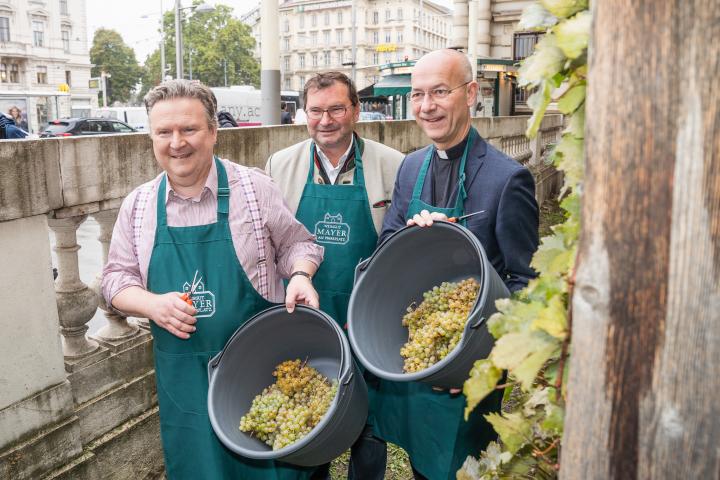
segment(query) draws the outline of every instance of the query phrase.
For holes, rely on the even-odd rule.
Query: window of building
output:
[[[47,74],[47,66],[37,66],[37,83],[40,84],[46,84],[48,83]]]
[[[287,51],[291,50],[290,49],[290,39],[289,37],[285,37],[283,41],[284,50]]]
[[[324,24],[325,26],[329,26],[330,24],[330,14],[329,12],[325,12],[324,17]]]
[[[340,10],[337,14],[337,22],[340,26],[343,22],[343,12],[341,11]]]
[[[304,14],[300,14],[298,20],[298,24],[300,29],[304,29]]]
[[[59,0],[60,12],[63,15],[68,15],[68,4],[67,0]]]
[[[64,52],[69,53],[70,51],[70,32],[67,28],[63,28],[61,31],[61,35],[63,47]]]
[[[315,53],[313,53],[312,56],[312,67],[318,67],[318,55]]]
[[[290,77],[286,77],[284,80],[284,89],[289,90],[291,89],[291,79]]]
[[[379,34],[376,30],[374,33],[373,31],[373,44],[378,44],[379,42]]]
[[[42,47],[44,44],[44,22],[35,20],[32,21],[33,39],[33,45],[37,47]]]
[[[19,83],[19,68],[18,64],[14,63],[10,65],[10,75],[9,79],[10,83]]]
[[[301,91],[304,87],[305,83],[305,76],[301,76],[303,75],[299,76],[300,89]]]
[[[372,23],[376,25],[379,23],[379,12],[375,11],[373,11],[373,21]]]
[[[531,32],[527,33],[515,33],[513,41],[513,60],[518,61],[522,60],[529,56],[533,53],[534,47],[539,40],[542,34],[535,32]]]
[[[305,54],[299,54],[298,58],[299,60],[299,68],[301,69],[305,68]]]
[[[372,63],[375,65],[379,64],[379,53],[376,52],[372,54]]]
[[[329,51],[324,51],[323,55],[324,59],[324,65],[326,66],[330,66],[331,64],[331,52]]]
[[[10,37],[9,18],[7,17],[0,17],[0,42],[6,42],[10,41]]]
[[[68,86],[72,86],[72,72],[68,70],[66,70],[65,73],[65,82]]]
[[[324,41],[324,45],[329,45],[330,43],[330,31],[324,31],[323,33]]]
[[[401,44],[403,43],[403,33],[402,31],[398,31],[396,35],[396,43]]]
[[[317,14],[313,13],[311,16],[311,25],[312,27],[316,27],[317,25]]]
[[[311,43],[313,46],[317,45],[318,36],[317,32],[312,32],[311,35]]]
[[[403,10],[402,8],[398,8],[397,11],[397,20],[402,21],[403,19]]]
[[[386,9],[385,12],[385,21],[390,21],[392,17],[391,15],[391,11],[388,9]]]
[[[340,45],[344,44],[343,43],[343,30],[337,30],[336,33],[337,44]]]
[[[384,63],[391,63],[391,53],[387,52],[384,55]]]
[[[390,31],[386,31],[385,34],[385,43],[391,43],[391,33]]]
[[[0,82],[5,83],[7,83],[9,79],[8,76],[7,64],[3,63],[0,63]]]
[[[290,23],[288,19],[285,19],[283,23],[283,30],[286,34],[287,33],[290,31]]]
[[[285,56],[284,59],[284,70],[285,72],[289,72],[290,70],[290,58],[289,56]]]

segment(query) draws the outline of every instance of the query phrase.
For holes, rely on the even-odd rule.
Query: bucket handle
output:
[[[223,351],[221,351],[209,360],[208,365],[208,381],[210,382],[215,374],[215,370],[223,353]]]
[[[476,329],[481,326],[484,322],[486,317],[480,316],[478,320],[472,324],[470,326],[471,329]]]

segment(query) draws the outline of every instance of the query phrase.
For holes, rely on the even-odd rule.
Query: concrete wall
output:
[[[140,134],[26,141],[5,141],[0,144],[0,266],[0,361],[4,367],[0,371],[0,478],[92,479],[97,478],[154,478],[163,473],[152,359],[152,340],[146,328],[113,341],[99,335],[92,339],[98,348],[78,357],[62,357],[69,330],[64,316],[58,314],[58,300],[69,294],[52,284],[48,225],[72,225],[78,216],[113,210],[132,189],[159,173],[147,134]],[[523,137],[527,119],[516,117],[475,119],[475,125],[483,137],[530,167],[537,179],[539,200],[552,193],[559,176],[540,160],[547,152],[545,144],[554,140],[562,127],[562,117],[548,117],[543,124],[544,134],[532,142]],[[220,130],[216,154],[250,166],[262,167],[271,153],[308,137],[304,125]],[[412,120],[387,122],[365,122],[358,125],[358,133],[406,153],[428,144],[428,140]],[[62,250],[66,263],[76,250],[71,241]],[[82,284],[70,285],[88,298],[95,295]],[[59,338],[59,317],[63,322],[64,348]],[[87,303],[70,308],[87,308]]]

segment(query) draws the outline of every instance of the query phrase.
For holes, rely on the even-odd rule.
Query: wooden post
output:
[[[584,185],[583,228],[573,303],[573,341],[565,433],[561,461],[562,479],[715,479],[720,475],[720,255],[720,3],[715,0],[624,1],[606,0],[593,2],[594,20],[591,45],[586,133],[587,170]]]

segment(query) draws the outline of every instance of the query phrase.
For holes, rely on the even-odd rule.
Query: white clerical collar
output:
[[[439,150],[438,148],[437,153],[437,154],[439,158],[447,160],[449,158],[446,151],[444,150]]]
[[[335,184],[336,180],[340,173],[353,147],[354,143],[354,135],[348,148],[343,155],[339,159],[337,167],[334,167],[328,158],[319,146],[317,146],[317,151],[325,171],[331,184]]]

